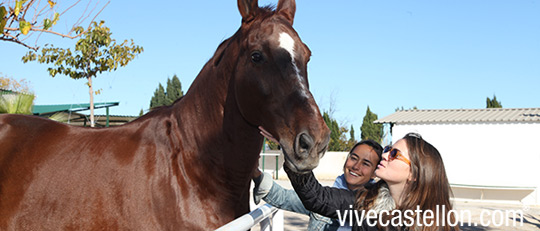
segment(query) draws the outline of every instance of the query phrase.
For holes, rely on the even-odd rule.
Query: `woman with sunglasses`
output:
[[[363,189],[355,193],[350,191],[321,186],[315,178],[312,172],[304,174],[296,173],[284,166],[294,188],[304,205],[307,209],[325,216],[340,220],[344,224],[353,224],[353,230],[455,230],[459,228],[448,224],[455,224],[455,219],[449,211],[453,209],[449,199],[451,192],[441,156],[437,149],[414,133],[409,133],[393,145],[384,149],[381,161],[374,173],[381,180],[372,187]]]

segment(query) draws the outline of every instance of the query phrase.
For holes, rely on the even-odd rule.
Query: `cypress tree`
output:
[[[330,117],[330,115],[326,112],[323,113],[323,118],[325,122],[329,128],[331,132],[330,135],[330,141],[328,146],[328,150],[331,151],[341,151],[339,139],[341,134],[340,128],[336,120]]]
[[[379,118],[378,117],[378,116],[370,110],[369,105],[367,108],[366,115],[364,116],[363,123],[361,127],[361,139],[363,140],[367,139],[371,139],[380,143],[382,139],[383,133],[383,128],[382,124],[378,124],[372,123]]]
[[[166,92],[164,87],[160,83],[158,87],[155,91],[150,103],[150,108],[153,108],[161,106],[167,106],[173,103],[179,98],[183,96],[183,92],[181,88],[181,82],[175,74],[172,79],[167,78]]]
[[[356,142],[355,137],[355,133],[354,128],[351,124],[350,133],[350,139],[351,143],[355,143]]]
[[[160,82],[158,87],[154,93],[154,95],[151,100],[150,108],[153,108],[166,105],[166,96],[165,91],[163,87]]]
[[[159,84],[157,92],[157,104],[160,106],[168,105],[165,103],[167,102],[166,95],[164,87],[160,84]]]
[[[182,96],[183,96],[183,92],[181,88],[181,84],[176,74],[172,77],[172,79],[167,79],[167,89],[166,93],[167,99],[167,105],[171,105],[173,103],[179,98]]]
[[[497,101],[496,97],[494,94],[493,99],[491,99],[488,97],[487,96],[486,103],[486,108],[502,108],[502,105],[500,101]]]
[[[158,106],[158,99],[157,101],[158,94],[158,90],[157,88],[154,92],[154,94],[151,99],[150,106],[150,108],[154,108]]]

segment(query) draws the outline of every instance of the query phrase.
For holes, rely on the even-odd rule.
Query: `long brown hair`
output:
[[[416,212],[410,216],[414,218],[414,223],[410,230],[421,230],[425,231],[438,230],[442,230],[446,231],[453,230],[458,230],[458,227],[449,226],[449,223],[455,224],[455,217],[448,213],[452,208],[450,197],[452,193],[441,156],[438,150],[432,145],[423,139],[419,134],[413,133],[409,133],[403,137],[407,145],[411,162],[410,171],[412,180],[407,183],[401,195],[406,195],[401,200],[401,204],[395,209],[400,210],[402,215],[408,210],[416,211],[418,208],[422,211],[430,210],[435,214],[439,214],[439,218],[425,219],[428,223],[433,222],[433,226],[429,226],[416,224],[416,220],[424,221],[424,217],[417,218]],[[382,180],[371,187],[367,187],[358,193],[356,204],[356,208],[361,209],[368,210],[374,207],[375,200],[379,192],[379,188],[386,184]],[[389,220],[393,217],[389,216],[382,219]],[[442,219],[444,219],[444,226]]]

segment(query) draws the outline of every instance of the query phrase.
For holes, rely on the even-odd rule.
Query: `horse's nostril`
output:
[[[309,135],[305,133],[302,133],[298,135],[296,141],[296,145],[295,150],[298,155],[300,155],[300,157],[304,158],[308,157],[311,150],[314,145],[313,139]]]
[[[302,134],[299,141],[300,141],[300,146],[302,149],[309,150],[311,145],[308,140],[307,136],[304,134]]]

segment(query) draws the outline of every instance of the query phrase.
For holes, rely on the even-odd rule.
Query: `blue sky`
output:
[[[540,107],[540,1],[536,0],[342,0],[333,1],[298,0],[294,27],[313,53],[308,69],[310,88],[321,109],[328,111],[332,107],[333,114],[344,126],[354,125],[358,135],[367,106],[381,118],[391,114],[397,107],[427,109],[485,108],[485,98],[496,95],[505,108]],[[147,110],[152,96],[159,83],[165,84],[167,79],[177,73],[185,92],[202,67],[213,54],[220,42],[234,34],[240,25],[241,18],[235,1],[112,1],[96,19],[105,21],[116,40],[132,39],[146,50],[126,67],[99,76],[94,81],[95,89],[101,89],[102,94],[95,97],[96,102],[119,101],[121,105],[110,110],[113,115],[138,115],[141,109]],[[37,96],[35,104],[63,104],[88,102],[88,91],[84,80],[73,80],[65,76],[49,77],[46,64],[23,63],[19,60],[28,50],[14,43],[0,42],[0,72],[5,76],[28,80]],[[72,47],[75,41],[42,34],[37,44],[51,43],[61,47]],[[60,30],[70,24],[62,21],[56,25]],[[278,1],[259,1],[260,6]]]

